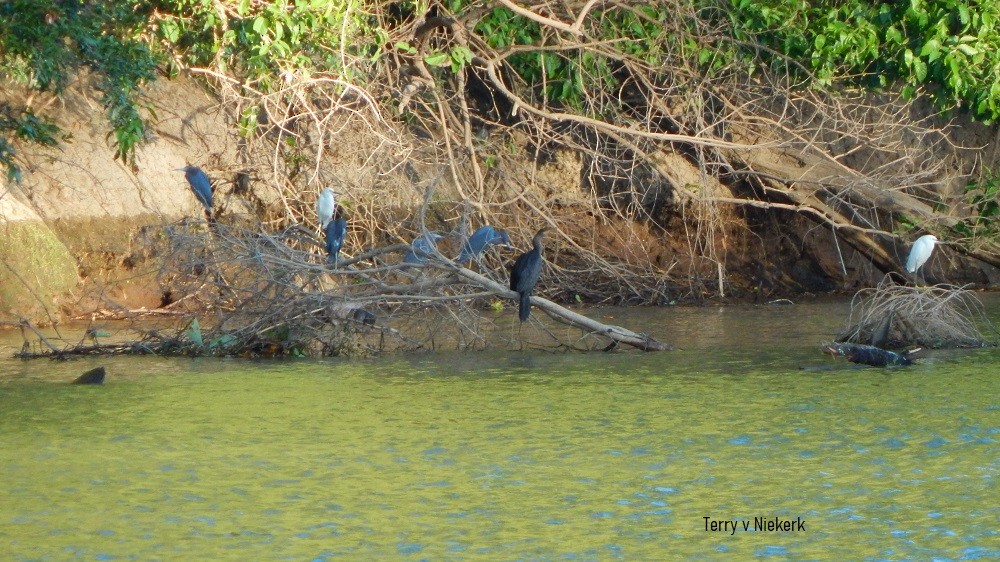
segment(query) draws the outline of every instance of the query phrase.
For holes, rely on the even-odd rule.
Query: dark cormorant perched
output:
[[[186,179],[196,197],[203,206],[207,217],[211,220],[213,200],[212,199],[212,190],[210,180],[203,170],[196,166],[188,165],[178,170],[184,170]]]
[[[528,319],[530,314],[530,296],[540,277],[543,263],[543,236],[548,228],[542,228],[534,236],[532,242],[533,249],[518,257],[511,270],[510,281],[510,288],[518,293],[520,297],[519,308],[519,318],[522,322]]]
[[[337,264],[339,259],[339,253],[341,249],[346,235],[347,221],[344,217],[340,207],[336,206],[333,216],[333,219],[329,221],[325,228],[326,248],[328,255],[328,263]]]

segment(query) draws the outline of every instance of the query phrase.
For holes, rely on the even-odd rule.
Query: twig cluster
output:
[[[479,221],[503,226],[515,241],[528,239],[539,226],[548,225],[559,249],[542,289],[593,302],[663,303],[703,291],[722,293],[731,281],[727,269],[753,241],[747,216],[759,210],[797,215],[831,232],[840,250],[851,248],[884,272],[898,269],[898,260],[889,249],[898,239],[894,226],[899,217],[930,226],[947,226],[957,220],[936,211],[934,204],[947,197],[936,190],[953,176],[971,173],[940,155],[956,153],[946,126],[912,117],[912,105],[902,99],[804,88],[800,77],[809,70],[789,64],[748,72],[740,57],[707,73],[692,53],[669,50],[667,37],[687,37],[686,45],[741,44],[720,25],[711,25],[686,2],[674,2],[677,17],[661,23],[664,51],[654,61],[631,54],[628,41],[603,38],[601,20],[617,11],[649,17],[638,5],[611,3],[503,5],[546,29],[544,44],[495,48],[472,30],[488,10],[476,8],[454,15],[445,4],[431,1],[425,14],[381,25],[393,33],[384,43],[412,45],[412,50],[387,49],[377,65],[346,49],[338,53],[345,69],[367,78],[364,84],[332,75],[284,73],[280,90],[266,93],[212,69],[192,69],[214,81],[233,115],[258,114],[256,135],[247,136],[244,167],[266,160],[271,165],[252,174],[273,192],[264,221],[271,230],[311,223],[312,195],[331,182],[345,197],[359,241],[401,242],[426,226],[398,219],[424,201],[427,179],[444,175],[434,195],[442,221],[457,221],[471,210]],[[577,108],[550,100],[544,86],[520,77],[513,59],[544,55],[567,60],[604,60],[615,76],[581,75],[582,92]],[[426,56],[466,48],[473,58],[458,70],[427,67]],[[994,251],[987,248],[974,256],[981,259]]]
[[[483,348],[510,340],[490,329],[496,321],[483,311],[494,295],[458,282],[455,277],[430,265],[404,265],[401,259],[410,246],[400,243],[363,252],[349,252],[336,266],[327,263],[320,241],[307,229],[297,224],[273,233],[216,223],[207,227],[183,222],[166,228],[170,252],[165,256],[161,279],[178,295],[195,295],[189,311],[208,310],[210,314],[200,326],[203,352],[225,354],[280,355],[292,354],[353,355],[378,353],[387,350],[414,350],[443,348]]]
[[[41,352],[22,351],[23,356],[64,356],[85,354],[146,353],[184,355],[257,356],[313,355],[364,355],[403,350],[514,348],[570,349],[579,350],[609,349],[620,343],[649,350],[666,348],[651,338],[614,326],[605,326],[539,297],[535,303],[544,313],[572,328],[560,329],[539,319],[539,313],[523,326],[504,310],[506,301],[515,295],[506,288],[505,258],[493,246],[467,266],[479,268],[480,274],[450,259],[459,249],[445,241],[421,263],[405,263],[402,257],[412,246],[398,243],[361,252],[346,252],[337,263],[331,264],[311,231],[297,224],[274,233],[225,223],[184,220],[148,234],[143,243],[160,264],[159,282],[175,301],[163,307],[177,315],[174,322],[142,323],[131,341],[103,344],[94,341],[64,348],[45,341]],[[136,319],[141,313],[134,311],[117,316]]]
[[[838,335],[837,341],[871,345],[888,349],[979,347],[989,344],[981,329],[985,328],[996,335],[996,330],[988,320],[983,304],[972,292],[963,288],[947,285],[920,287],[898,285],[887,275],[876,288],[860,290],[853,299],[847,328]]]

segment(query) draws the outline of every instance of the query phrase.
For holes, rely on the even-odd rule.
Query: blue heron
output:
[[[317,202],[317,212],[321,230],[325,232],[328,224],[332,219],[335,209],[335,191],[328,187],[322,190]]]
[[[177,170],[183,171],[192,191],[198,200],[203,205],[207,217],[211,219],[212,214],[213,198],[210,180],[206,173],[197,166],[189,165]]]
[[[530,317],[530,296],[540,277],[543,263],[543,237],[548,228],[542,228],[533,237],[531,250],[519,256],[512,266],[510,273],[510,289],[518,293],[520,298],[519,305],[519,319],[522,323]]]
[[[414,239],[411,243],[411,248],[404,257],[403,263],[408,264],[421,264],[426,262],[427,257],[433,257],[437,252],[436,241],[445,237],[435,232],[427,232]]]
[[[511,246],[511,241],[506,232],[496,229],[490,225],[484,225],[475,231],[466,241],[457,260],[460,263],[465,263],[478,258],[489,245],[500,245]]]
[[[343,216],[342,209],[338,206],[335,210],[333,219],[329,221],[325,228],[326,248],[328,255],[328,263],[337,264],[339,259],[339,253],[341,249],[346,235],[347,221]]]
[[[933,235],[924,235],[917,239],[913,245],[910,252],[905,265],[906,269],[909,273],[914,274],[914,279],[916,279],[916,273],[929,259],[934,249],[935,245],[939,243],[938,239]]]

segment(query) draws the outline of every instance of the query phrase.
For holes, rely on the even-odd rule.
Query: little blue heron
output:
[[[341,249],[346,235],[347,221],[343,216],[342,209],[338,206],[335,211],[333,220],[329,221],[325,228],[326,246],[326,250],[328,254],[328,262],[337,265],[339,258],[339,253]]]
[[[325,231],[329,222],[332,220],[335,208],[335,191],[328,187],[322,190],[317,202],[317,212],[321,230]]]
[[[478,258],[489,245],[503,245],[510,246],[511,242],[509,237],[506,232],[496,229],[490,225],[484,225],[475,231],[466,241],[457,260],[460,263],[465,263]]]
[[[543,236],[548,228],[542,228],[534,236],[532,242],[533,249],[518,257],[511,269],[510,276],[510,289],[518,293],[520,298],[519,305],[519,319],[522,323],[530,317],[530,296],[540,277],[543,263]]]
[[[411,243],[411,248],[404,257],[403,262],[407,264],[420,264],[426,262],[427,257],[432,257],[437,253],[436,241],[445,237],[435,232],[427,232],[414,239]]]
[[[207,217],[211,219],[213,200],[211,183],[206,173],[197,166],[189,165],[177,170],[184,171],[186,179],[196,197],[203,206]]]
[[[916,280],[916,273],[929,259],[934,249],[935,245],[939,243],[938,239],[933,235],[924,235],[917,239],[913,245],[910,252],[905,265],[906,269],[909,273],[914,274],[914,280]]]

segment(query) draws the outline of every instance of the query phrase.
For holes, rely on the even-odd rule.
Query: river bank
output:
[[[394,156],[379,149],[379,137],[347,118],[341,130],[344,151],[327,153],[312,171],[297,169],[288,158],[278,164],[267,136],[250,143],[241,136],[226,103],[202,83],[187,78],[161,79],[150,85],[149,97],[158,114],[148,142],[139,149],[132,169],[116,159],[102,129],[100,111],[90,103],[86,75],[62,96],[63,109],[54,113],[57,122],[72,138],[58,147],[26,149],[23,182],[6,184],[0,202],[2,221],[0,315],[9,322],[23,318],[41,324],[91,317],[128,317],[148,311],[171,312],[179,301],[193,303],[197,296],[174,282],[180,273],[164,262],[173,250],[162,243],[181,220],[200,218],[200,207],[177,168],[192,162],[206,169],[214,185],[218,221],[269,236],[299,224],[303,235],[289,247],[310,259],[322,260],[322,240],[315,223],[315,199],[322,186],[333,185],[350,221],[344,251],[348,257],[393,244],[407,244],[425,230],[452,235],[440,243],[444,252],[457,255],[462,236],[486,219],[509,231],[516,246],[524,250],[538,224],[556,224],[546,258],[551,264],[539,285],[538,293],[560,303],[645,305],[767,302],[821,294],[847,295],[880,282],[886,259],[897,274],[910,247],[907,235],[890,240],[877,256],[861,246],[852,246],[798,212],[749,206],[713,207],[712,234],[705,234],[702,212],[662,191],[642,213],[625,213],[619,206],[629,198],[588,182],[588,159],[567,147],[555,147],[542,156],[527,149],[533,140],[515,133],[509,140],[514,155],[497,172],[497,193],[473,197],[440,167],[418,159],[421,144],[410,139],[410,158]],[[994,288],[1000,279],[997,269],[956,246],[944,245],[935,253],[925,270],[928,281]],[[493,276],[502,280],[515,252],[491,264]],[[698,177],[690,165],[676,159],[672,165],[691,182]],[[235,249],[220,247],[216,260],[226,260]],[[630,179],[635,186],[649,178],[638,174]],[[726,186],[707,178],[717,192]],[[6,96],[27,95],[12,88]]]

